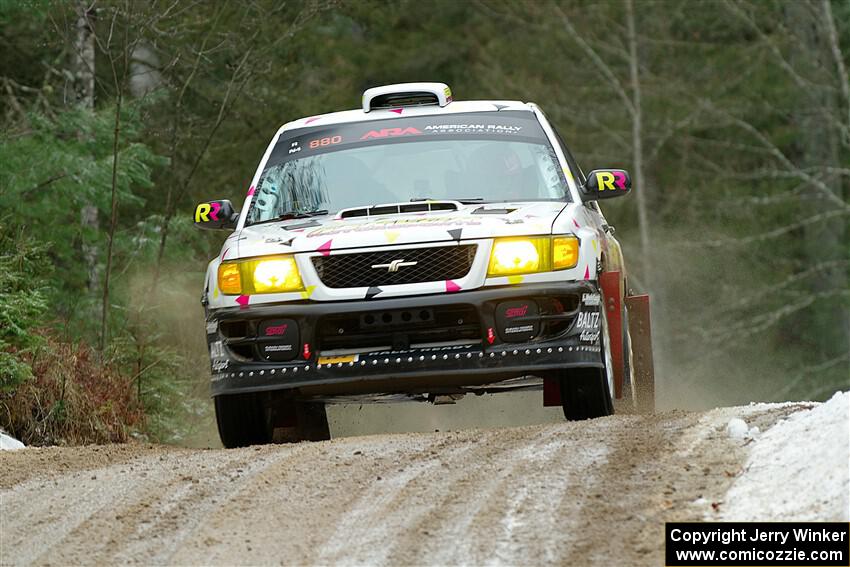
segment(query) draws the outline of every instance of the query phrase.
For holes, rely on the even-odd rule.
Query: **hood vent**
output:
[[[516,208],[491,208],[479,207],[472,212],[472,214],[479,215],[506,215],[512,213],[518,209]]]
[[[421,83],[410,83],[396,84],[369,88],[362,94],[362,110],[367,113],[376,109],[388,109],[413,106],[433,105],[444,107],[452,102],[452,96],[451,89],[444,83],[419,82]]]
[[[360,217],[368,217],[386,215],[416,213],[439,211],[457,211],[460,207],[460,203],[453,201],[423,201],[421,202],[373,205],[375,206],[351,208],[345,209],[339,212],[338,218],[342,219]]]

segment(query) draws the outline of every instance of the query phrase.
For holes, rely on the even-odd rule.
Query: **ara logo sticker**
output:
[[[607,172],[605,171],[598,171],[596,174],[597,184],[600,191],[609,190],[615,191],[626,189],[626,177],[624,173],[620,171]]]
[[[408,127],[406,128],[386,128],[379,130],[372,130],[363,135],[360,139],[362,140],[408,135],[418,135],[423,133],[414,127]]]
[[[599,318],[600,314],[597,312],[579,312],[576,325],[578,329],[597,329],[599,325]]]
[[[201,222],[218,221],[219,219],[218,214],[221,208],[221,204],[217,202],[213,202],[209,203],[202,203],[197,206],[195,214],[195,223]]]

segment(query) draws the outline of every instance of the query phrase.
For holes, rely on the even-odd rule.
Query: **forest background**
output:
[[[538,103],[556,125],[584,169],[620,167],[630,170],[636,187],[630,198],[605,203],[603,208],[625,249],[634,288],[652,293],[659,407],[699,408],[758,400],[825,399],[850,381],[850,0],[572,1],[432,0],[253,0],[242,2],[175,0],[0,0],[0,427],[34,444],[121,441],[134,437],[181,444],[211,419],[200,291],[206,262],[218,251],[223,235],[193,230],[190,215],[196,202],[219,197],[241,202],[261,154],[279,125],[295,118],[359,106],[360,93],[369,86],[410,81],[448,82],[457,99],[516,99]]]

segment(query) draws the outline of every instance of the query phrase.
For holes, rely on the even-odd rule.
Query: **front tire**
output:
[[[272,431],[270,421],[270,413],[264,406],[260,394],[249,393],[245,394],[222,395],[214,398],[216,418],[219,434],[222,444],[227,448],[232,448],[269,443],[272,439]]]
[[[566,375],[561,379],[560,386],[562,408],[566,419],[571,421],[591,419],[611,415],[615,412],[612,398],[613,388],[613,363],[609,337],[609,330],[605,309],[601,307],[600,344],[602,349],[604,368],[578,368],[565,370]]]
[[[565,418],[570,421],[584,420],[607,416],[613,414],[613,406],[607,379],[603,370],[596,368],[577,368],[566,371],[569,375],[561,379],[560,386],[562,406]]]

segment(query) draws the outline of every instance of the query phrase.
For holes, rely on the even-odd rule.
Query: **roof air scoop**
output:
[[[372,110],[416,106],[437,105],[443,108],[452,101],[451,89],[445,83],[437,83],[424,82],[420,83],[408,83],[388,85],[370,88],[365,91],[362,96],[363,111],[367,113]]]
[[[369,217],[383,215],[403,214],[412,213],[425,213],[435,211],[454,211],[459,210],[461,203],[454,201],[424,201],[420,202],[391,204],[384,204],[371,206],[350,208],[341,210],[338,214],[337,218],[342,219],[358,217]]]

